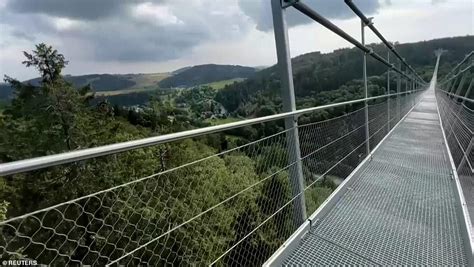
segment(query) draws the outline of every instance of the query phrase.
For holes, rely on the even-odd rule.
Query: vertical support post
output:
[[[409,81],[407,77],[405,77],[405,92],[408,92],[409,90]],[[408,69],[405,69],[405,73],[408,77]]]
[[[458,167],[457,168],[458,173],[462,165],[465,164],[468,159],[468,152],[469,154],[471,150],[472,152],[474,142],[473,141],[472,137],[466,150],[467,151],[463,151],[463,156],[461,161]],[[469,95],[474,82],[472,79],[467,90],[464,96],[466,99]],[[461,99],[460,106],[459,104],[459,109],[457,113],[457,115],[459,115],[463,106],[464,99]],[[468,161],[467,163],[469,163]],[[471,165],[470,167],[472,167]]]
[[[397,123],[401,118],[401,110],[400,105],[401,105],[400,101],[401,83],[401,75],[402,74],[398,73],[397,80],[397,115]],[[400,71],[402,67],[401,64],[401,60],[399,60],[399,62],[398,66]]]
[[[390,130],[390,96],[387,96],[387,134]],[[391,69],[389,66],[387,73],[387,95],[390,95],[390,73]],[[387,60],[390,64],[390,50],[388,50],[387,55]]]
[[[471,81],[467,89],[467,90],[464,95],[464,98],[457,99],[459,100],[459,106],[457,110],[456,111],[456,115],[459,116],[463,108],[463,105],[466,97],[467,99],[469,95],[474,82],[474,79],[471,79]],[[459,92],[458,96],[460,94]],[[469,151],[471,150],[466,150]]]
[[[451,87],[452,80],[450,80],[446,82],[443,83],[446,84],[445,89],[446,87],[449,91],[450,85]]]
[[[466,74],[465,72],[463,76],[462,74],[461,80],[455,93],[453,92],[455,95],[460,95],[466,79],[466,75],[467,77],[469,73],[467,71]]]
[[[469,97],[470,93],[474,83],[474,79],[471,79],[470,83],[466,92],[465,93],[464,97],[467,98]],[[464,101],[464,99],[461,99],[461,105]]]
[[[291,60],[288,39],[288,32],[285,17],[285,9],[283,9],[281,0],[271,0],[274,31],[278,64],[280,75],[283,105],[283,112],[295,111],[296,109]],[[285,129],[288,130],[286,135],[289,161],[291,165],[289,169],[289,176],[293,196],[300,195],[294,202],[294,224],[297,227],[307,219],[304,192],[304,185],[298,129],[297,116],[285,118]]]
[[[368,103],[368,92],[367,75],[367,71],[366,67],[367,63],[367,54],[368,53],[364,52],[363,57],[363,75],[364,85],[365,107],[365,121],[366,127],[365,131],[366,135],[366,151],[368,157],[370,154],[370,145],[369,124]],[[363,20],[361,20],[361,42],[365,47],[365,26],[366,26]]]
[[[474,143],[473,138],[471,138],[471,139],[466,150],[467,151],[463,151],[461,147],[461,149],[463,152],[463,156],[460,163],[457,167],[457,171],[459,172],[462,166],[466,163],[470,164],[467,162],[468,158],[468,152],[469,154],[471,150],[472,151]],[[457,115],[459,116],[463,107],[464,99],[468,97],[472,88],[474,83],[474,79],[471,79],[470,83],[467,90],[464,95],[464,98],[460,99],[459,108],[459,110],[457,110]]]
[[[410,98],[409,89],[409,81],[408,77],[406,77],[404,78],[405,84],[405,96],[403,106],[404,109],[403,112],[405,116],[405,111],[409,105]],[[404,74],[408,76],[408,68],[405,68]]]
[[[453,92],[458,78],[456,77],[452,79],[452,82],[449,87],[447,91],[448,93],[452,93],[452,90]]]
[[[460,111],[461,111],[463,104],[465,100],[466,97],[467,99],[470,95],[470,93],[474,83],[474,79],[471,79],[471,80],[467,89],[464,95],[464,99],[461,99],[460,102],[458,114],[458,116]]]

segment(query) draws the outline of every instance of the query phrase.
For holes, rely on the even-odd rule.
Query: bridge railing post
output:
[[[457,88],[455,93],[453,94],[457,95],[460,95],[461,93],[461,91],[463,87],[466,80],[466,78],[469,74],[469,71],[465,72],[462,76],[459,84]]]
[[[471,90],[474,84],[474,79],[471,79],[471,80],[467,89],[465,93],[464,94],[463,98],[457,99],[460,100],[460,103],[458,111],[458,116],[461,111],[463,107],[463,105],[465,101],[470,95]],[[461,93],[462,88],[461,88],[458,93],[457,95],[460,95]],[[468,75],[467,72],[466,75]]]
[[[283,112],[288,112],[296,110],[292,67],[289,47],[287,26],[285,18],[285,9],[282,5],[281,0],[271,0],[274,32],[279,71],[280,73],[282,99],[283,101]],[[289,176],[292,193],[293,196],[300,195],[295,199],[294,206],[294,223],[297,227],[307,219],[304,191],[304,180],[302,167],[298,128],[297,116],[285,118],[285,128],[287,131],[286,135],[289,166]]]
[[[406,109],[407,107],[410,103],[409,85],[409,80],[406,76],[404,80],[405,82],[405,95],[404,108]],[[405,68],[404,74],[408,75],[408,68]],[[405,112],[405,110],[402,111]]]
[[[453,93],[458,78],[456,77],[455,76],[452,80],[452,82],[449,86],[447,92],[449,93]],[[449,97],[449,94],[448,95]]]
[[[401,83],[401,75],[402,74],[398,73],[397,78],[397,94],[396,98],[397,118],[397,123],[401,118],[401,110],[400,105],[401,105],[400,101]],[[398,60],[399,64],[399,68],[401,71],[401,60]]]
[[[465,164],[468,159],[468,154],[471,150],[472,151],[474,143],[474,139],[471,138],[471,139],[466,150],[464,152],[463,150],[463,155],[460,163],[457,167],[457,171],[459,172],[462,166]],[[458,110],[456,111],[457,113],[458,118],[463,108],[463,106],[465,99],[467,99],[470,94],[472,88],[474,83],[474,79],[472,79],[464,95],[464,98],[461,98],[460,101]]]
[[[367,73],[367,53],[363,51],[363,74],[364,88],[365,106],[364,111],[365,109],[365,122],[366,128],[365,126],[366,144],[366,151],[368,157],[370,154],[370,141],[369,120],[368,99],[367,101],[368,95]],[[365,45],[365,27],[367,26],[363,20],[361,20],[361,42],[364,47]],[[369,18],[369,21],[371,21],[371,18]]]
[[[387,96],[387,134],[390,130],[390,96]],[[391,68],[388,68],[387,73],[387,87],[386,94],[389,95],[390,95],[390,72]],[[387,60],[390,64],[390,50],[388,50],[387,53]]]

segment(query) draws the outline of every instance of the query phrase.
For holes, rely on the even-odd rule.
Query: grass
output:
[[[163,79],[171,75],[168,73],[152,73],[150,74],[138,74],[130,75],[130,79],[137,83],[135,85],[125,89],[120,90],[102,91],[95,92],[95,96],[111,96],[124,95],[134,93],[152,92],[160,90],[160,89],[157,83]],[[206,84],[203,84],[214,88],[215,90],[219,90],[225,87],[226,85],[245,80],[245,78],[235,78],[233,79],[223,80]],[[213,125],[217,125],[232,122],[240,120],[236,118],[227,118],[223,119],[205,120]],[[124,75],[127,76],[127,74]]]
[[[127,94],[134,93],[146,92],[150,92],[155,91],[160,89],[157,87],[146,87],[144,88],[126,89],[121,90],[109,91],[101,91],[95,92],[95,95],[98,96],[111,96]]]
[[[232,84],[235,82],[240,82],[246,79],[244,78],[235,78],[233,79],[223,80],[210,83],[204,84],[202,85],[206,85],[211,87],[217,90],[223,89],[226,85]]]
[[[94,94],[97,96],[111,96],[128,94],[133,93],[147,92],[151,92],[159,90],[158,82],[165,78],[171,75],[168,73],[154,73],[150,74],[140,74],[131,76],[131,80],[136,81],[136,85],[125,89],[119,90],[103,91],[99,91]],[[225,87],[226,85],[245,80],[244,78],[235,78],[233,79],[225,80],[204,84],[213,88],[219,90]]]
[[[98,91],[94,94],[97,96],[112,96],[128,94],[132,93],[151,92],[155,91],[160,89],[158,85],[158,82],[171,75],[168,73],[149,73],[145,74],[122,74],[121,76],[125,77],[131,81],[135,82],[135,85],[126,88],[121,90]]]
[[[158,82],[170,76],[170,73],[150,73],[146,74],[135,74],[131,76],[131,80],[135,82],[137,84],[127,89],[140,89],[152,87],[157,87]]]

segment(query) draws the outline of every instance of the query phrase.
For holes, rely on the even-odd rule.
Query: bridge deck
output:
[[[455,182],[450,173],[450,164],[438,117],[437,106],[433,90],[429,90],[421,101],[375,152],[372,160],[363,165],[354,176],[349,190],[341,197],[330,211],[317,221],[313,222],[309,232],[305,235],[292,253],[283,260],[284,265],[338,265],[342,264],[361,265],[426,265],[430,266],[467,265],[466,245],[462,237],[462,224],[457,201]]]

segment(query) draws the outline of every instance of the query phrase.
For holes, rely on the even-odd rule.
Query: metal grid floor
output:
[[[466,249],[461,234],[459,210],[456,206],[455,182],[450,176],[450,165],[439,123],[434,95],[427,93],[423,99],[385,141],[374,154],[372,160],[365,164],[354,176],[355,180],[351,187],[326,216],[315,222],[296,249],[283,261],[284,265],[397,265],[460,266],[467,265]]]

